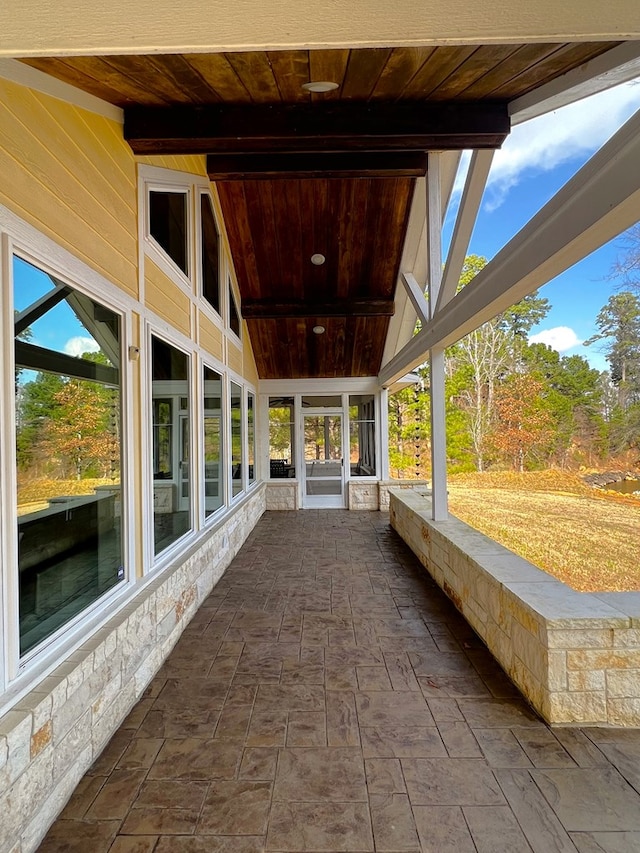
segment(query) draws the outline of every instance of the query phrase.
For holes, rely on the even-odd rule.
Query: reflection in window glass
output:
[[[152,344],[153,480],[154,554],[159,554],[191,528],[190,440],[189,401],[189,360],[187,355],[165,342],[153,337]]]
[[[216,311],[220,314],[219,271],[219,236],[213,212],[211,199],[207,194],[201,194],[201,252],[203,296]]]
[[[118,315],[50,275],[17,257],[13,259],[15,319],[17,516],[20,654],[27,653],[125,578],[121,526],[121,333]]]
[[[230,386],[231,391],[230,396],[231,449],[232,494],[233,497],[241,492],[243,487],[242,482],[242,390],[240,386],[231,381]]]
[[[269,397],[269,450],[270,470],[269,474],[272,479],[295,477],[294,430],[294,397]]]
[[[248,451],[248,479],[249,483],[255,482],[255,398],[252,393],[248,393],[247,402],[247,429]]]
[[[330,396],[302,396],[302,408],[342,408],[342,399],[341,395],[334,395]]]
[[[210,516],[224,504],[222,453],[222,413],[221,409],[222,393],[222,377],[215,371],[205,366],[204,371],[204,481],[205,495],[205,517]]]
[[[374,395],[349,395],[350,464],[351,476],[375,476],[376,472],[375,443],[375,406]]]
[[[240,338],[240,319],[230,279],[228,282],[229,308],[229,328]]]
[[[154,239],[184,273],[188,275],[187,220],[187,197],[186,193],[150,190],[149,195],[149,232]]]

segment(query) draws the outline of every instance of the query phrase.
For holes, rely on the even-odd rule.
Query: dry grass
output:
[[[576,475],[558,471],[518,473],[514,472],[454,475],[449,480],[450,509],[453,514],[574,588],[583,591],[605,591],[640,590],[640,499],[592,489]]]
[[[18,484],[18,505],[46,502],[50,498],[63,495],[68,496],[74,496],[92,494],[97,486],[106,485],[112,486],[115,482],[110,479],[99,479],[66,480],[57,480],[39,479]]]

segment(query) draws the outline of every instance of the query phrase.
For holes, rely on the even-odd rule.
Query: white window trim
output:
[[[136,304],[125,293],[80,260],[4,207],[0,206],[0,255],[2,279],[3,357],[2,387],[12,388],[14,381],[13,276],[13,255],[18,256],[118,314],[121,319],[121,398],[122,438],[121,499],[123,558],[126,578],[21,657],[19,649],[19,592],[16,508],[15,423],[14,403],[3,397],[0,401],[0,462],[7,460],[2,481],[0,531],[2,562],[2,588],[0,596],[3,617],[2,650],[0,668],[0,694],[9,688],[12,692],[38,675],[65,649],[76,644],[86,635],[87,629],[125,598],[135,583],[135,556],[130,524],[133,489],[133,468],[129,461],[133,444],[133,427],[131,413],[132,368],[127,355],[132,335],[131,311]]]
[[[223,237],[224,232],[219,220],[213,196],[209,188],[200,186],[196,183],[195,190],[196,223],[195,236],[196,266],[195,270],[196,276],[196,292],[198,299],[198,306],[212,321],[220,330],[226,330],[224,321],[226,306],[225,284],[229,265]],[[202,273],[202,239],[203,233],[200,208],[202,196],[206,196],[210,199],[211,208],[219,238],[218,253],[219,297],[220,311],[218,312],[204,296],[204,285]]]
[[[229,505],[229,497],[227,493],[227,478],[225,474],[227,467],[225,429],[227,414],[226,409],[225,366],[209,355],[199,358],[198,382],[199,380],[198,397],[200,404],[200,411],[198,435],[199,455],[198,463],[199,479],[200,508],[199,515],[201,527],[206,528],[216,523]],[[204,451],[204,367],[214,370],[221,377],[221,417],[220,430],[222,450],[219,461],[219,465],[222,475],[219,479],[222,491],[222,505],[207,517],[205,513],[205,502]]]
[[[144,531],[143,540],[143,570],[145,575],[154,574],[163,567],[200,531],[194,485],[194,459],[197,436],[194,423],[199,407],[194,399],[195,390],[196,354],[195,344],[175,330],[168,331],[166,326],[160,327],[147,319],[145,324],[143,361],[144,388],[141,393],[143,410],[146,414],[141,439],[141,451],[143,458],[143,475],[144,479],[143,500],[144,509],[143,516]],[[189,431],[191,444],[189,465],[190,469],[190,487],[189,504],[191,517],[189,529],[160,553],[155,555],[154,542],[154,500],[153,457],[153,408],[151,404],[153,387],[152,374],[152,340],[153,336],[184,354],[188,357],[189,371],[188,385],[189,391]]]
[[[243,320],[240,307],[241,302],[236,284],[229,268],[227,268],[225,279],[225,313],[226,331],[230,340],[241,350],[243,349]],[[234,300],[237,315],[239,319],[239,335],[235,334],[230,325],[231,299]]]

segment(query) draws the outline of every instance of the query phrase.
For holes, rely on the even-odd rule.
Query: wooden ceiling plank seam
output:
[[[291,50],[289,51],[268,51],[267,55],[273,71],[276,84],[282,101],[287,103],[306,102],[310,100],[310,95],[301,86],[309,80],[309,62],[308,51],[302,50]]]
[[[300,202],[301,210],[305,212],[306,219],[301,229],[302,254],[301,287],[304,299],[313,300],[319,294],[326,293],[329,266],[326,259],[332,255],[327,238],[328,227],[327,204],[327,182],[323,180],[300,180]],[[320,265],[312,264],[311,257],[315,254],[321,254],[325,256],[325,263]]]
[[[360,207],[361,202],[358,191],[364,185],[352,180],[341,182],[336,189],[337,198],[336,200],[337,214],[333,221],[337,223],[339,266],[335,284],[335,298],[347,298],[351,293],[351,288],[354,277],[352,266],[353,253],[358,249],[353,237],[354,220],[364,221]]]
[[[228,103],[251,103],[251,96],[236,72],[229,62],[225,54],[186,54],[185,59],[204,80],[221,101]]]
[[[438,87],[462,62],[476,50],[478,46],[438,46],[403,91],[403,98],[426,100],[432,91]]]
[[[338,83],[338,89],[326,93],[318,94],[312,93],[311,101],[316,103],[341,99],[343,85],[350,54],[349,49],[311,49],[309,53],[309,61],[310,81],[326,81]]]
[[[226,54],[227,59],[238,75],[249,93],[254,104],[269,103],[275,103],[280,101],[280,95],[271,64],[266,53],[261,51],[247,51],[249,52],[231,53]]]
[[[245,186],[241,184],[220,184],[218,189],[223,215],[239,286],[241,294],[258,295],[260,290],[252,291],[252,286],[259,288],[259,270],[249,218],[249,212],[246,199]]]
[[[376,295],[392,298],[396,284],[394,273],[401,247],[401,237],[398,233],[398,204],[403,205],[401,180],[376,181],[380,193],[373,207],[373,215],[368,227],[374,236],[384,232],[389,236],[384,249],[381,241],[374,239],[368,258],[369,266],[368,272],[369,286]],[[403,215],[401,221],[405,220]]]
[[[371,100],[399,100],[404,89],[420,70],[436,48],[406,47],[393,48],[392,53],[381,74],[371,95]]]
[[[347,100],[368,100],[392,51],[392,48],[372,48],[365,51],[351,50],[340,98]]]
[[[302,290],[299,276],[301,248],[299,244],[300,220],[294,209],[299,209],[298,204],[291,204],[297,194],[296,181],[281,180],[270,182],[270,188],[273,201],[273,215],[274,219],[273,234],[274,243],[277,247],[278,267],[278,278],[273,277],[268,281],[269,294],[277,298],[293,295],[297,297],[302,297]],[[276,293],[275,287],[279,288]]]
[[[189,96],[187,103],[191,101],[202,104],[208,104],[221,101],[220,97],[208,84],[193,66],[181,55],[149,56],[149,61],[158,69],[159,73],[172,80],[174,87],[181,91],[183,95],[178,102],[185,102],[184,94]]]
[[[509,80],[513,79],[535,64],[546,59],[558,50],[561,45],[555,44],[537,45],[525,44],[523,45],[514,45],[515,50],[494,67],[487,70],[485,74],[460,94],[465,100],[470,98],[487,99],[492,98],[496,87],[505,83],[504,76],[506,72]]]
[[[105,64],[112,68],[124,78],[133,81],[137,86],[142,88],[147,92],[153,93],[162,99],[168,105],[189,105],[191,102],[188,96],[180,87],[176,85],[169,74],[159,72],[158,66],[154,65],[155,57],[144,57],[133,55],[113,55],[104,58]]]
[[[595,57],[616,46],[619,42],[588,44],[579,45],[571,44],[562,45],[548,57],[534,64],[504,86],[499,87],[492,93],[491,98],[512,100],[523,95]],[[528,83],[525,89],[515,85],[526,76]]]
[[[119,96],[114,98],[114,87],[105,82],[104,79],[97,78],[78,67],[78,62],[68,63],[65,58],[27,58],[20,61],[25,64],[92,95],[120,107],[137,102],[125,93],[119,92]],[[155,98],[154,103],[161,106],[164,102]],[[83,57],[85,61],[93,58]]]
[[[505,59],[514,53],[517,45],[492,45],[478,49],[430,95],[432,99],[441,100],[455,100],[461,98],[466,90],[484,76],[489,68]]]
[[[256,249],[256,255],[258,266],[258,279],[252,293],[257,291],[260,296],[264,295],[265,289],[269,294],[272,282],[280,280],[280,271],[283,261],[278,240],[278,221],[273,193],[273,182],[245,182],[245,196],[249,213],[249,220]]]

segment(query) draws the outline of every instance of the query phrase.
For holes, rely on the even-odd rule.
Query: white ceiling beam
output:
[[[434,313],[437,314],[456,294],[468,249],[489,174],[494,154],[493,150],[476,151],[472,155],[458,212],[444,271],[440,290]]]
[[[447,347],[548,282],[635,223],[640,212],[640,109],[525,226],[474,279],[472,284],[461,291],[392,359],[381,370],[378,379],[384,388],[397,378],[423,362],[429,349]]]
[[[444,223],[453,192],[458,171],[463,151],[445,151],[440,153],[440,185],[441,207],[442,215],[440,220]]]
[[[628,41],[619,45],[548,83],[509,103],[509,114],[511,118],[512,126],[549,112],[624,82],[630,81],[640,76],[640,41]]]

